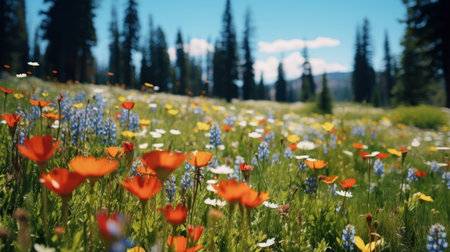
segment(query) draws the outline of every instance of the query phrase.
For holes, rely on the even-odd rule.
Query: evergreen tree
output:
[[[177,34],[176,47],[175,45],[176,51],[175,74],[175,78],[174,93],[182,95],[186,93],[186,90],[190,90],[189,66],[189,62],[184,49],[184,45],[180,29]]]
[[[321,113],[326,114],[332,114],[332,96],[327,84],[327,77],[326,73],[324,73],[322,79],[322,90],[319,97],[318,102],[318,108]]]
[[[213,54],[212,50],[208,50],[206,56],[206,78],[204,86],[204,95],[209,95],[209,93],[211,90],[210,84],[212,83],[213,77]],[[208,44],[211,44],[211,41],[209,37],[208,40]]]
[[[122,45],[123,53],[123,78],[124,82],[128,88],[138,88],[137,84],[135,84],[135,70],[132,61],[132,55],[133,51],[138,49],[139,34],[138,34],[140,27],[138,17],[137,8],[137,4],[135,0],[129,0],[128,5],[125,11],[124,25],[123,30],[123,41]]]
[[[38,27],[35,31],[34,37],[33,50],[32,61],[36,62],[40,62],[40,64],[42,64],[41,60],[40,41],[40,37],[39,30]],[[41,77],[41,67],[38,67],[33,70],[36,72],[32,73],[37,77]]]
[[[191,86],[189,90],[194,96],[199,96],[201,93],[203,83],[202,82],[201,75],[202,73],[200,61],[199,63],[196,63],[194,59],[191,59],[190,65],[191,69]]]
[[[261,73],[260,81],[258,87],[258,96],[257,96],[259,100],[265,100],[266,98],[266,92],[264,82],[263,73]]]
[[[408,36],[414,37],[415,45],[421,50],[416,50],[428,63],[428,71],[424,73],[428,75],[428,80],[435,78],[444,78],[446,90],[446,106],[450,108],[450,20],[450,1],[446,0],[402,0],[407,10],[407,20],[406,18]],[[405,51],[408,49],[405,46]]]
[[[358,102],[368,101],[372,101],[373,95],[373,91],[375,84],[375,73],[370,62],[372,54],[371,50],[370,37],[369,31],[370,33],[369,23],[367,19],[365,19],[362,28],[361,32],[357,29],[356,44],[356,51],[354,61],[354,68],[352,78],[352,85],[354,96],[354,100]]]
[[[155,35],[155,31],[153,25],[153,20],[151,15],[150,14],[149,21],[149,38],[147,50],[148,63],[147,74],[146,74],[148,81],[152,82],[152,84],[155,80],[155,76],[154,72],[155,66],[153,66],[154,62],[155,48],[155,39],[156,41]]]
[[[251,53],[250,40],[252,35],[251,18],[251,14],[250,9],[247,9],[245,20],[245,25],[243,45],[244,54],[243,73],[243,99],[245,100],[252,99],[256,99],[255,90],[255,86],[254,73],[253,64],[254,62]]]
[[[213,57],[213,96],[218,97],[224,97],[224,74],[225,76],[223,61],[224,63],[224,52],[221,44],[218,40],[215,44],[215,47]]]
[[[140,75],[140,82],[141,88],[144,84],[144,83],[148,81],[149,62],[148,57],[149,56],[148,49],[147,50],[146,46],[143,46],[141,50],[142,54],[141,64]]]
[[[154,79],[155,83],[154,84],[160,87],[161,92],[165,92],[169,91],[170,74],[171,70],[170,59],[167,50],[167,45],[164,33],[162,29],[158,27],[155,32],[154,48],[152,54],[151,63],[152,72],[154,75]]]
[[[384,88],[382,88],[383,92],[384,92],[382,96],[384,101],[383,103],[386,105],[389,104],[389,101],[392,97],[392,90],[394,86],[395,82],[394,83],[393,69],[392,62],[393,60],[390,53],[390,49],[388,35],[386,31],[385,35],[384,50],[384,55],[385,69],[383,74],[384,84]]]
[[[231,5],[230,0],[227,0],[225,10],[223,17],[222,43],[223,55],[223,84],[222,82],[223,88],[222,89],[224,92],[227,102],[231,102],[232,98],[237,96],[237,87],[234,81],[238,78],[237,66],[238,58],[237,54],[236,35],[232,19]]]
[[[287,84],[285,80],[283,66],[282,62],[280,62],[278,66],[278,78],[275,84],[276,92],[276,101],[284,102],[287,101],[287,100],[286,94]]]
[[[109,46],[110,57],[109,58],[109,72],[113,73],[113,76],[110,77],[110,80],[113,84],[121,82],[121,62],[120,33],[118,23],[117,11],[113,6],[111,18],[112,18],[109,29],[111,36],[111,42]]]
[[[306,101],[310,101],[314,99],[316,90],[316,87],[312,73],[312,69],[309,60],[307,50],[307,46],[304,46],[303,56],[305,60],[303,64],[303,73],[301,77],[302,83],[300,100],[306,102]]]

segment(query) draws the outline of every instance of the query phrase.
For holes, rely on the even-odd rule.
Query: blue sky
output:
[[[262,71],[267,82],[273,81],[276,76],[276,66],[281,59],[288,79],[297,78],[301,73],[301,64],[304,60],[301,55],[303,40],[308,40],[309,52],[314,73],[341,71],[352,71],[356,27],[360,25],[365,17],[369,19],[371,28],[373,59],[372,63],[376,70],[383,70],[383,44],[385,30],[389,36],[392,54],[399,55],[401,51],[400,41],[405,27],[398,21],[405,16],[405,9],[400,0],[379,0],[375,1],[363,0],[276,0],[232,0],[233,17],[239,44],[242,44],[245,11],[250,7],[252,14],[252,22],[255,29],[252,43],[257,79]],[[222,16],[225,5],[225,0],[138,0],[141,29],[141,44],[148,38],[149,14],[153,16],[154,26],[161,26],[165,33],[169,47],[174,47],[177,29],[181,29],[186,44],[190,40],[190,54],[202,58],[207,49],[212,47],[207,44],[208,40],[212,43],[219,38],[222,25]],[[127,0],[98,0],[99,4],[96,13],[95,23],[98,41],[93,51],[100,65],[106,65],[108,61],[109,27],[112,5],[117,6],[119,19],[123,19],[123,14]],[[27,0],[27,23],[32,35],[42,19],[38,12],[47,8],[43,0]],[[135,54],[135,61],[139,63],[140,55]]]

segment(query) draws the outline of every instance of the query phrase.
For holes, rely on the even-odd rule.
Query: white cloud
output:
[[[208,51],[212,51],[214,50],[214,46],[206,41],[207,40],[196,38],[191,39],[191,40],[189,44],[184,44],[184,48],[185,52],[189,53],[190,56],[195,56],[193,57],[205,55]],[[168,53],[171,61],[174,61],[176,58],[176,51],[175,47],[171,47],[168,49]]]
[[[265,60],[259,60],[254,63],[255,75],[258,80],[263,72],[264,80],[267,83],[271,83],[275,81],[278,75],[277,69],[280,60],[275,57],[271,56]],[[286,79],[292,79],[299,78],[303,71],[302,66],[305,60],[299,52],[293,52],[282,59],[285,76]],[[348,67],[341,65],[337,63],[327,63],[324,59],[318,58],[310,58],[311,67],[314,75],[320,74],[324,72],[345,72],[349,71]]]
[[[313,49],[323,47],[334,47],[340,45],[340,41],[339,40],[326,37],[318,37],[313,40],[309,40],[295,39],[287,40],[279,39],[272,42],[266,42],[262,41],[258,42],[259,51],[263,53],[276,53],[285,51],[296,50],[304,47],[306,43],[308,48],[312,48]]]

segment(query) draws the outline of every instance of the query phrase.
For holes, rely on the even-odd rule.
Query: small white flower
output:
[[[378,155],[380,152],[376,151],[374,152],[373,152],[364,156],[367,158],[374,157]]]
[[[156,109],[157,108],[157,104],[153,103],[149,104],[149,107],[152,108]]]
[[[234,170],[228,166],[224,165],[220,165],[216,168],[209,168],[208,170],[215,174],[230,174],[234,173]]]
[[[59,128],[59,120],[55,120],[52,125],[51,127],[56,129]]]
[[[152,144],[152,147],[155,148],[159,149],[163,147],[165,145],[162,143],[156,143]]]
[[[27,74],[25,73],[19,73],[21,74],[16,74],[16,77],[19,78],[23,78],[27,77]]]
[[[4,119],[3,121],[2,119],[1,124],[7,124],[7,123]]]
[[[275,242],[275,238],[270,238],[272,239],[268,239],[266,242],[258,243],[258,246],[263,248],[268,247],[274,244]]]
[[[244,127],[248,126],[247,125],[247,122],[243,120],[244,121],[240,121],[239,124],[239,126]]]
[[[351,157],[353,156],[353,153],[347,150],[344,150],[343,153]]]
[[[154,91],[158,91],[160,89],[159,86],[154,86],[153,89]]]
[[[270,124],[272,124],[276,121],[274,119],[270,118],[268,120],[267,118],[267,122]]]
[[[450,148],[448,147],[436,147],[437,150],[450,150]]]
[[[161,134],[157,132],[151,131],[150,134],[153,138],[160,138],[162,135]]]
[[[258,126],[258,123],[256,122],[250,122],[249,125],[254,127]]]
[[[245,113],[248,114],[253,114],[254,112],[254,110],[246,110]]]
[[[207,198],[204,202],[205,204],[213,206],[217,206],[222,207],[226,205],[226,201],[219,201],[221,200]]]
[[[265,130],[261,128],[257,128],[256,130],[255,128],[255,132],[262,134],[264,131]]]
[[[55,248],[51,248],[47,247],[44,245],[39,244],[35,243],[33,246],[36,251],[39,252],[55,252],[56,250]]]
[[[207,190],[212,192],[217,193],[217,192],[211,184],[208,184],[207,189],[206,187]]]
[[[420,142],[418,138],[414,138],[411,144],[412,147],[416,147],[420,146]]]
[[[104,89],[99,88],[95,88],[95,90],[94,88],[92,92],[95,93],[103,93],[104,91]]]
[[[278,204],[269,202],[268,201],[264,201],[266,202],[263,202],[263,205],[269,208],[275,209],[279,207]]]
[[[206,144],[208,145],[205,145],[205,148],[210,150],[214,148],[214,146],[210,144]]]
[[[223,145],[219,145],[218,148],[220,150],[225,150],[225,146]]]
[[[233,148],[237,148],[239,144],[239,142],[235,141],[231,143],[231,145]]]
[[[144,144],[140,144],[139,147],[141,149],[146,149],[148,147],[148,143],[142,143]]]
[[[313,142],[307,141],[299,141],[301,142],[297,143],[297,148],[301,150],[311,150],[315,148],[315,144]]]
[[[209,132],[205,132],[207,133],[204,133],[205,138],[206,137],[210,137],[210,133]]]
[[[156,132],[162,135],[166,133],[167,132],[163,129],[155,129],[155,133]]]
[[[261,134],[257,132],[252,132],[247,135],[251,138],[253,138],[257,139],[261,137]]]
[[[306,158],[306,161],[314,162],[317,160],[313,158],[308,158],[310,157]]]
[[[170,132],[170,134],[175,135],[180,135],[181,133],[181,131],[175,129],[171,129]]]
[[[308,159],[309,157],[309,155],[297,155],[293,157],[298,160],[304,159]]]
[[[236,109],[235,106],[230,106],[230,110],[235,110]]]
[[[39,65],[39,63],[37,62],[28,62],[27,64],[30,66],[34,67],[38,67]]]
[[[219,181],[218,180],[212,179],[213,180],[208,180],[206,181],[208,185],[209,184],[215,184]]]
[[[145,136],[148,131],[145,127],[141,130],[143,131],[138,132],[138,136],[142,137],[146,137]]]
[[[367,145],[363,145],[362,149],[368,149],[368,146]]]
[[[353,197],[352,193],[348,191],[344,191],[340,190],[342,191],[336,191],[336,195],[337,194],[341,196],[350,198]]]

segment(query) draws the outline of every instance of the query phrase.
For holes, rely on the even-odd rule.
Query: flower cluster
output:
[[[306,188],[305,191],[304,189],[305,193],[310,194],[316,193],[317,189],[317,180],[316,176],[312,175],[312,176],[306,178],[305,183]]]
[[[269,147],[266,141],[263,141],[259,144],[258,149],[258,153],[257,151],[258,156],[258,160],[261,161],[264,159],[269,157],[270,156]]]
[[[435,224],[430,227],[429,233],[427,236],[428,244],[427,242],[426,248],[428,251],[439,252],[444,252],[447,247],[448,247],[448,243],[446,241],[446,237],[445,228],[443,225],[439,224]]]
[[[379,176],[384,177],[385,175],[384,171],[385,169],[383,162],[379,159],[376,159],[373,166],[373,170],[375,174]]]
[[[354,236],[355,232],[355,228],[353,225],[349,224],[343,229],[343,233],[341,239],[342,239],[344,248],[348,251],[352,251],[354,250],[354,246],[353,245],[355,242],[355,238]]]

